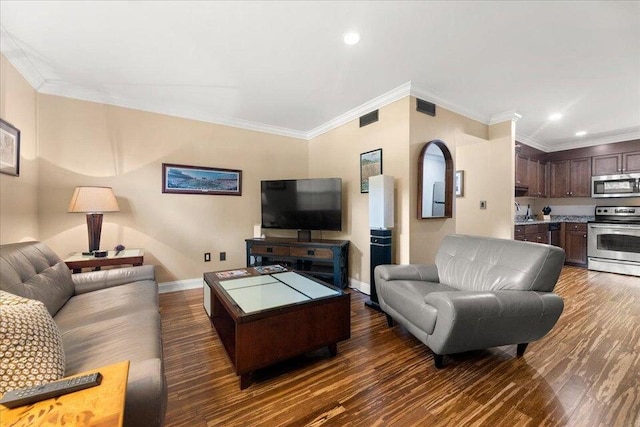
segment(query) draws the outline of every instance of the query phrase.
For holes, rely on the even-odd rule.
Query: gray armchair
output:
[[[442,368],[444,355],[517,343],[517,355],[521,357],[529,343],[545,336],[556,323],[563,309],[563,299],[553,292],[564,262],[564,250],[554,246],[510,240],[459,235],[447,235],[437,253],[434,265],[382,265],[375,268],[375,284],[381,308],[386,314],[390,328],[395,320],[433,351],[436,368]]]

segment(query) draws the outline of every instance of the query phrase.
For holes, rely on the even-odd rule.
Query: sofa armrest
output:
[[[501,291],[466,291],[434,292],[425,296],[424,301],[438,310],[438,319],[442,314],[452,319],[462,319],[496,317],[516,317],[538,315],[542,315],[548,312],[556,312],[561,313],[563,308],[563,299],[555,293],[544,292],[503,290]]]
[[[408,280],[425,281],[439,283],[439,277],[436,265],[414,264],[409,265],[380,265],[375,268],[375,276],[385,281],[396,280]]]
[[[75,288],[75,294],[82,294],[88,292],[143,280],[155,280],[155,273],[153,265],[138,266],[81,273],[71,275]]]
[[[556,294],[549,292],[503,290],[478,292],[470,291],[434,292],[424,296],[425,303],[437,308],[437,318],[435,327],[426,344],[437,354],[448,354],[509,344],[530,342],[539,339],[549,332],[561,315],[564,305],[562,298]]]

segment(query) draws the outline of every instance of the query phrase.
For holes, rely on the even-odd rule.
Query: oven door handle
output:
[[[589,228],[597,228],[618,229],[639,229],[640,231],[640,226],[636,225],[615,224],[598,225],[594,224],[588,224]]]

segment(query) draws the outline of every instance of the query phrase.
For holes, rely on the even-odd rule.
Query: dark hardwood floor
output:
[[[529,345],[523,358],[515,358],[516,346],[508,346],[447,357],[445,370],[435,369],[431,351],[400,326],[388,329],[384,315],[364,307],[365,295],[352,291],[352,338],[338,345],[338,355],[332,359],[326,349],[257,372],[253,385],[242,391],[225,352],[202,307],[202,289],[160,294],[166,373],[170,390],[166,426],[344,426],[404,426],[419,425],[442,426],[640,426],[640,278],[595,272],[566,266],[556,290],[564,299],[565,309],[558,323],[546,337]]]

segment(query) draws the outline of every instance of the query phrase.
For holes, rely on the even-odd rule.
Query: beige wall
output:
[[[459,143],[456,149],[457,164],[456,170],[464,170],[465,175],[464,196],[456,198],[456,233],[503,238],[513,238],[514,180],[514,148],[515,126],[512,120],[489,126],[489,140],[463,134],[459,135]],[[486,209],[480,209],[480,204],[482,200],[486,201]]]
[[[447,219],[417,219],[418,185],[418,162],[421,151],[425,143],[437,139],[445,142],[454,159],[454,170],[459,170],[457,147],[467,141],[467,135],[488,139],[488,127],[481,123],[442,108],[438,107],[435,118],[416,111],[415,106],[416,99],[412,97],[410,109],[410,158],[408,168],[410,172],[410,187],[407,196],[409,204],[410,238],[410,263],[432,263],[435,258],[435,254],[444,236],[456,232],[457,213],[459,209],[454,198],[453,209],[453,218]]]
[[[444,140],[456,161],[456,147],[472,138],[488,140],[490,131],[488,126],[439,107],[435,118],[415,111],[416,98],[407,97],[380,109],[380,121],[360,129],[357,119],[314,139],[309,143],[309,171],[311,177],[322,177],[336,176],[342,178],[346,195],[345,226],[342,233],[323,233],[324,238],[340,238],[350,240],[350,278],[369,284],[369,256],[368,196],[359,192],[359,153],[379,148],[383,148],[383,173],[395,177],[395,200],[394,263],[431,263],[444,235],[456,232],[458,219],[454,200],[454,217],[450,219],[417,219],[418,186],[417,182],[419,153],[426,142],[436,139]],[[504,128],[498,125],[495,129],[491,129],[493,160],[507,163],[494,169],[487,183],[498,182],[500,186],[508,186],[509,179],[513,180],[513,135],[509,131],[508,136],[503,134]],[[502,212],[491,235],[502,235],[512,229],[512,183],[511,190],[498,189],[501,195],[489,199],[494,208],[491,213]],[[484,225],[461,220],[461,224],[469,234],[485,234]],[[463,152],[459,161],[474,162],[473,154],[468,156]],[[506,218],[509,227],[503,226]]]
[[[474,234],[483,234],[490,211],[484,221],[475,221],[472,210],[459,201],[452,219],[417,220],[417,171],[419,154],[423,144],[436,138],[445,141],[457,164],[456,169],[468,169],[466,194],[469,202],[484,196],[471,182],[489,161],[505,164],[498,169],[492,166],[491,179],[480,178],[485,187],[494,180],[512,188],[513,170],[513,144],[505,148],[513,136],[499,125],[493,128],[441,108],[434,117],[415,112],[415,97],[406,97],[380,109],[380,120],[361,129],[355,120],[306,142],[301,140],[123,108],[36,93],[2,57],[2,115],[23,130],[23,171],[19,179],[2,175],[2,242],[9,242],[32,238],[44,240],[61,256],[87,247],[87,233],[84,215],[67,213],[68,203],[74,188],[79,185],[100,185],[113,187],[121,208],[121,212],[105,214],[101,248],[111,248],[120,242],[128,247],[143,247],[146,251],[145,262],[156,265],[159,282],[198,278],[206,271],[242,266],[245,262],[244,239],[253,235],[253,225],[260,222],[259,182],[264,179],[339,177],[343,180],[343,232],[314,232],[314,238],[351,240],[349,277],[365,284],[369,283],[369,249],[368,194],[360,193],[359,157],[362,152],[383,148],[383,173],[395,177],[394,263],[432,262],[443,235],[461,230]],[[242,197],[162,194],[161,166],[162,162],[243,170],[243,193]],[[482,165],[475,164],[474,137],[487,142],[493,150]],[[512,204],[512,197],[493,199],[487,196],[489,207],[503,210]],[[264,231],[268,235],[296,236],[294,231]],[[212,252],[212,263],[203,263],[203,252]],[[227,262],[217,262],[220,251],[227,252]],[[501,218],[497,230],[504,229]]]
[[[20,130],[21,134],[20,149],[20,173],[18,177],[0,173],[0,244],[39,239],[39,235],[37,209],[38,211],[38,169],[37,164],[36,105],[37,101],[36,92],[3,55],[0,55],[0,117]]]
[[[409,262],[409,225],[407,219],[409,172],[407,166],[408,159],[409,119],[409,97],[379,109],[379,121],[360,129],[358,120],[354,120],[342,126],[317,137],[309,142],[309,177],[340,177],[343,181],[343,232],[322,232],[324,238],[350,240],[350,278],[369,284],[369,244],[370,232],[368,220],[368,193],[360,193],[360,175],[359,162],[361,153],[381,148],[383,153],[383,174],[393,176],[395,181],[395,226],[393,230],[394,248],[394,262]]]
[[[85,250],[88,245],[85,215],[66,213],[73,188],[80,185],[112,186],[120,206],[121,212],[105,214],[100,248],[112,248],[119,242],[130,248],[141,247],[146,250],[145,263],[155,264],[159,282],[198,278],[206,271],[245,266],[245,239],[253,236],[253,225],[260,222],[260,180],[308,177],[308,146],[305,141],[246,130],[55,96],[38,94],[38,108],[40,155],[39,203],[40,237],[62,256],[73,251]],[[243,170],[242,196],[182,195],[162,194],[162,163],[171,163]],[[212,262],[203,263],[203,252],[212,252]],[[227,252],[227,261],[219,263],[217,254],[222,251]]]

